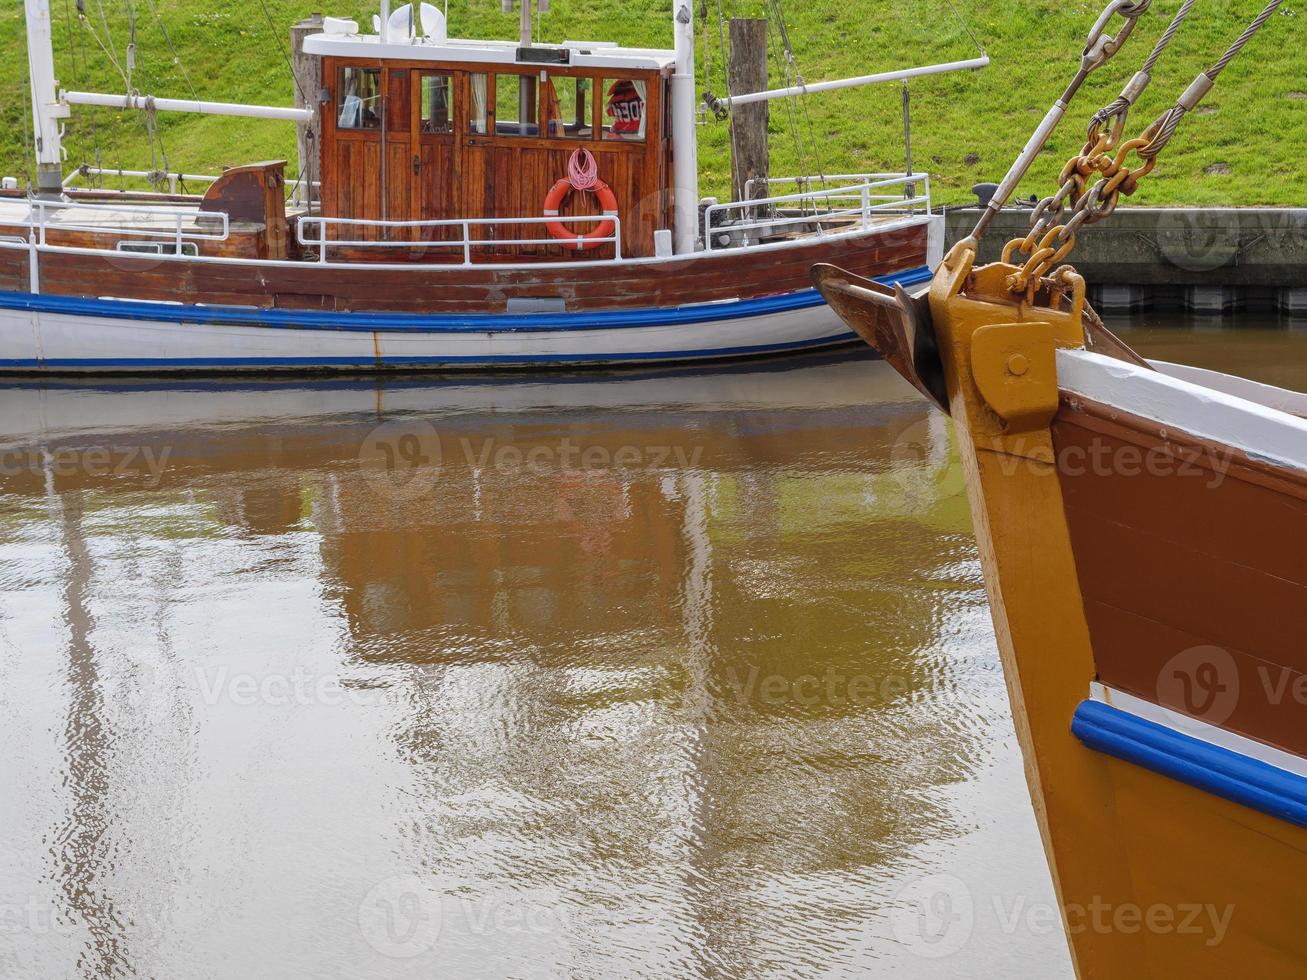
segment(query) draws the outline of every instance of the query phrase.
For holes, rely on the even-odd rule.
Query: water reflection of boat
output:
[[[8,382],[0,386],[0,437],[13,441],[44,432],[66,435],[79,432],[172,429],[367,415],[375,418],[402,413],[468,413],[477,411],[632,410],[698,406],[797,409],[912,401],[911,394],[891,372],[878,372],[870,379],[855,365],[870,358],[844,352],[711,368],[673,367],[578,375],[556,373],[536,382],[515,374],[447,377],[417,376],[379,381],[362,379],[207,381],[56,381]]]
[[[284,953],[286,934],[321,940],[295,953],[367,973],[378,957],[357,938],[357,902],[381,877],[419,872],[462,902],[544,909],[543,931],[522,936],[470,932],[450,908],[444,934],[423,975],[509,975],[529,956],[564,971],[580,950],[603,973],[701,974],[720,962],[742,975],[766,972],[779,954],[797,972],[816,972],[837,940],[854,976],[895,951],[893,938],[865,939],[877,903],[921,848],[949,848],[976,828],[976,799],[991,816],[992,729],[1002,720],[1002,691],[988,665],[958,654],[984,640],[983,603],[957,501],[922,499],[911,514],[898,507],[895,444],[927,416],[886,366],[821,360],[731,372],[693,372],[545,384],[209,385],[0,388],[0,446],[60,455],[117,446],[172,450],[159,481],[74,470],[0,475],[0,522],[57,589],[75,574],[80,605],[101,615],[74,654],[88,678],[76,709],[106,742],[112,765],[95,762],[93,739],[73,746],[100,796],[38,824],[75,841],[103,841],[67,857],[58,874],[80,893],[68,916],[123,920],[123,928],[56,938],[26,975],[57,975],[50,950],[82,947],[122,972],[153,973],[152,949],[182,944],[243,963],[251,976]],[[703,447],[694,465],[483,467],[479,480],[458,453],[459,438],[521,446]],[[379,485],[358,459],[370,432],[393,422],[432,422],[451,448],[435,484]],[[293,675],[338,676],[353,700],[277,709],[204,695],[221,677]],[[169,921],[175,903],[240,889],[254,905],[243,915]],[[44,586],[0,574],[0,624],[44,608]],[[275,948],[253,923],[291,896],[312,922],[279,918]],[[44,530],[59,501],[76,501],[77,548]],[[134,842],[129,829],[166,811],[172,833]],[[61,685],[52,711],[39,696],[24,708],[34,727],[65,710]],[[140,907],[171,926],[159,939],[131,923]],[[316,876],[324,843],[353,856]],[[140,852],[161,838],[174,858],[151,865]],[[47,872],[34,848],[15,880]],[[154,672],[150,698],[129,701],[138,678]],[[1007,861],[1030,867],[1028,855],[1003,838]],[[321,938],[323,893],[339,911]],[[741,406],[720,399],[737,386],[756,393]],[[953,696],[961,673],[974,674],[966,699]],[[882,548],[867,558],[868,514]]]

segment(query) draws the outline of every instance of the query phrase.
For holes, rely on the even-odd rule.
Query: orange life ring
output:
[[[579,251],[595,248],[607,243],[600,240],[612,237],[616,228],[616,222],[606,218],[593,230],[584,234],[579,234],[561,222],[551,221],[546,226],[549,234]],[[543,212],[545,217],[555,217],[559,215],[561,206],[573,188],[571,181],[568,177],[563,177],[556,182],[546,196]],[[598,179],[591,190],[596,194],[606,216],[618,214],[618,202],[611,188],[603,180]]]

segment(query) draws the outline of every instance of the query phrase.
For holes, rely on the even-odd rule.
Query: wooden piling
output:
[[[732,187],[734,200],[768,197],[769,155],[768,142],[769,102],[763,102],[731,107]],[[729,73],[729,94],[735,96],[766,90],[768,86],[768,22],[764,19],[732,18],[729,25],[730,48]],[[751,179],[753,184],[751,192],[746,195],[746,186]]]
[[[291,27],[291,52],[295,107],[313,109],[316,113],[320,110],[319,95],[323,86],[320,57],[305,53],[303,47],[305,38],[323,31],[324,23],[322,14],[317,12]],[[311,122],[297,124],[297,143],[299,166],[299,177],[304,186],[300,196],[302,200],[316,202],[318,198],[317,190],[311,185],[321,179],[320,151],[321,131],[320,117],[316,114]]]

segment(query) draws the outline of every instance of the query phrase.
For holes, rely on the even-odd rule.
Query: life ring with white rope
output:
[[[569,162],[569,175],[559,179],[546,195],[543,210],[544,217],[559,217],[561,207],[572,190],[590,191],[596,194],[605,216],[616,217],[619,213],[618,201],[610,186],[597,176],[597,164],[589,150],[577,149]],[[580,234],[558,221],[547,222],[546,228],[550,235],[578,251],[597,248],[614,235],[617,222],[607,217],[592,231]]]

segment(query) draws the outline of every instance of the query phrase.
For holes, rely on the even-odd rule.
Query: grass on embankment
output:
[[[334,9],[322,0],[265,0],[276,28],[270,27],[260,0],[85,0],[89,28],[78,24],[73,0],[52,0],[58,73],[64,87],[120,93],[125,83],[99,45],[106,45],[125,64],[129,7],[136,7],[137,65],[132,84],[143,93],[228,101],[291,104],[291,85],[283,51],[290,24],[318,8],[368,24],[374,7],[346,0]],[[914,163],[930,173],[936,202],[967,204],[973,182],[999,179],[1046,109],[1074,73],[1086,32],[1102,7],[1098,1],[993,3],[961,0],[958,7],[994,61],[985,71],[920,79],[912,83]],[[1298,0],[1291,0],[1223,75],[1201,113],[1189,116],[1133,204],[1307,205],[1307,43]],[[809,82],[970,57],[975,51],[945,0],[806,0],[785,9],[799,67]],[[889,171],[903,166],[900,94],[896,84],[814,95],[798,101],[799,126],[791,126],[789,102],[772,103],[773,173]],[[244,119],[159,114],[159,133],[169,169],[205,173],[245,161],[286,157],[295,169],[293,125]],[[1260,8],[1262,0],[1218,0],[1199,5],[1159,68],[1129,127],[1139,131],[1217,56]],[[1064,159],[1079,149],[1087,117],[1114,97],[1140,64],[1181,0],[1157,0],[1129,43],[1113,62],[1093,76],[1020,193],[1047,194]],[[592,39],[670,48],[670,0],[556,0],[543,21],[542,40]],[[99,158],[101,166],[147,169],[164,163],[152,150],[141,114],[75,108],[65,141],[71,166]],[[12,0],[0,16],[0,173],[24,176],[24,81],[26,65],[22,4]],[[512,38],[517,17],[501,14],[499,0],[455,0],[450,5],[451,36]],[[724,195],[729,173],[727,125],[711,122],[700,129],[704,192]],[[708,33],[714,92],[723,94],[717,0],[710,0]],[[722,0],[724,16],[761,14],[763,3]],[[152,6],[179,52],[181,68],[175,65]],[[701,31],[699,74],[705,65]],[[772,84],[782,82],[774,62]]]

